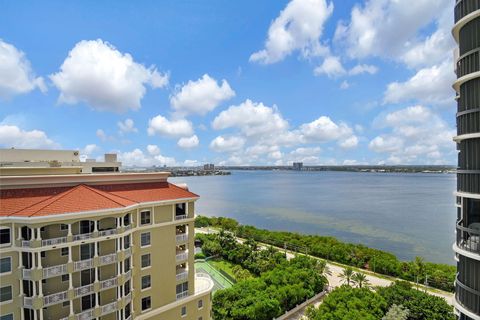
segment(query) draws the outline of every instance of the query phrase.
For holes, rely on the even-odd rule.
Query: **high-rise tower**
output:
[[[455,7],[455,24],[452,31],[454,37],[459,47],[456,51],[456,69],[457,79],[453,86],[457,93],[456,99],[458,103],[457,122],[457,136],[453,139],[457,142],[458,156],[457,187],[456,199],[457,211],[456,242],[453,247],[457,257],[458,275],[456,281],[456,296],[455,307],[460,320],[480,319],[480,0],[457,0]]]

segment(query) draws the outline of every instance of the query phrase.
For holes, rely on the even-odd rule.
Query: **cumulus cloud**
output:
[[[169,120],[161,115],[157,115],[157,116],[149,120],[149,125],[147,130],[149,135],[153,135],[158,134],[163,136],[176,137],[184,137],[193,135],[194,130],[191,122],[185,119]]]
[[[160,154],[160,148],[156,145],[147,145],[147,150],[150,155],[155,156]]]
[[[282,60],[295,51],[300,51],[303,57],[315,56],[324,54],[329,51],[320,42],[320,38],[323,32],[324,25],[333,12],[333,3],[329,3],[325,0],[292,0],[274,21],[270,25],[267,38],[264,49],[254,53],[250,57],[250,61],[266,64],[274,63]]]
[[[94,153],[99,151],[100,149],[100,147],[95,144],[88,144],[81,150],[81,154],[83,155],[90,156]]]
[[[315,142],[324,142],[328,141],[337,140],[350,137],[353,135],[353,131],[347,124],[343,123],[338,124],[333,121],[327,116],[322,116],[317,119],[309,123],[306,123],[300,126],[300,131],[302,135],[306,141]]]
[[[451,127],[435,112],[431,109],[421,105],[417,105],[395,111],[379,117],[375,122],[381,127],[391,131],[380,135],[371,140],[369,144],[369,148],[378,153],[386,153],[388,157],[385,162],[393,164],[406,163],[420,163],[445,162],[445,159],[453,159],[455,156],[454,143],[451,137],[455,135],[455,129]]]
[[[241,132],[247,136],[253,136],[265,134],[271,134],[276,132],[280,132],[288,128],[288,123],[278,111],[276,107],[270,107],[266,106],[262,103],[258,103],[247,100],[239,105],[231,106],[226,110],[222,111],[213,121],[212,125],[214,129],[219,130],[229,128],[235,128],[240,129]]]
[[[5,148],[23,148],[52,149],[60,147],[58,143],[49,138],[45,132],[40,130],[23,130],[17,126],[13,125],[0,124],[0,145]]]
[[[342,76],[346,74],[347,72],[340,61],[340,58],[335,56],[329,56],[324,59],[324,60],[322,64],[314,69],[314,74],[317,75],[325,74],[329,77],[334,78]]]
[[[225,136],[219,136],[217,137],[211,141],[210,146],[211,149],[217,152],[229,152],[241,150],[245,143],[245,139],[241,137],[235,136],[223,137]]]
[[[108,140],[107,134],[105,133],[103,129],[97,129],[96,134],[96,135],[101,141],[105,141]]]
[[[396,103],[408,101],[417,100],[423,103],[442,104],[453,103],[454,92],[451,86],[455,79],[455,75],[452,70],[452,65],[451,61],[446,61],[441,64],[419,70],[418,72],[405,82],[393,82],[388,85],[384,95],[384,103]]]
[[[358,137],[354,135],[351,136],[339,142],[339,146],[343,148],[344,149],[350,149],[354,148],[358,146]]]
[[[359,64],[355,66],[349,71],[350,76],[351,75],[357,75],[365,73],[372,74],[372,75],[376,73],[377,73],[378,69],[376,66],[364,64]]]
[[[363,5],[357,5],[352,9],[351,14],[350,21],[347,22],[343,21],[338,24],[335,34],[335,41],[341,45],[345,46],[350,57],[357,58],[364,58],[370,56],[376,56],[392,58],[401,57],[410,49],[422,41],[419,38],[419,31],[433,21],[438,18],[438,12],[442,12],[446,8],[451,8],[451,1],[447,0],[427,0],[407,1],[385,0],[369,0]]]
[[[98,39],[90,41],[85,40],[78,42],[70,52],[57,73],[50,75],[50,79],[60,91],[59,102],[69,104],[84,102],[96,110],[102,111],[125,112],[129,110],[138,110],[141,106],[140,102],[146,91],[146,84],[153,88],[161,88],[168,84],[168,75],[159,73],[154,66],[146,67],[134,61],[130,54],[121,52],[107,42]]]
[[[231,88],[227,81],[223,79],[220,86],[215,79],[211,78],[208,74],[204,74],[203,77],[195,81],[190,81],[175,92],[170,98],[170,103],[173,109],[182,114],[199,114],[203,115],[213,110],[223,102],[228,100],[235,96],[235,92]]]
[[[162,154],[151,155],[153,154],[145,154],[141,149],[137,148],[131,151],[123,152],[118,153],[119,162],[120,160],[123,166],[130,167],[128,166],[139,167],[162,166],[166,165],[167,166],[175,166],[176,162],[174,158],[161,155]]]
[[[178,140],[177,145],[182,148],[184,149],[188,149],[196,147],[199,145],[199,140],[197,136],[198,135],[194,135],[190,137],[183,137]]]
[[[117,124],[119,128],[121,133],[125,133],[138,132],[138,130],[139,129],[135,128],[134,122],[132,119],[128,118],[123,121],[124,122],[120,121]]]
[[[0,98],[7,99],[13,96],[30,92],[36,88],[40,89],[42,92],[46,92],[47,88],[42,77],[36,77],[33,72],[29,61],[26,57],[24,52],[21,51],[11,44],[7,43],[0,39]]]
[[[350,87],[350,83],[346,80],[344,80],[340,85],[340,89],[345,90],[349,88]]]

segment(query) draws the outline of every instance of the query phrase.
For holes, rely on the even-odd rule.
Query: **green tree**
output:
[[[366,275],[362,273],[358,272],[352,275],[351,280],[360,288],[369,286],[369,280],[368,280]]]
[[[400,305],[393,304],[390,308],[387,313],[382,319],[383,320],[408,320],[409,310]]]
[[[343,280],[344,284],[345,283],[349,286],[352,281],[352,277],[354,273],[354,272],[353,268],[349,267],[346,267],[342,272],[340,275],[340,276]]]

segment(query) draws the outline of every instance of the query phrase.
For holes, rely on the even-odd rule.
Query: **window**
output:
[[[152,223],[151,222],[151,212],[149,211],[145,211],[141,212],[141,225],[148,224]]]
[[[6,315],[0,316],[0,320],[13,320],[14,318],[13,319],[13,314],[10,314]]]
[[[198,308],[201,309],[203,308],[203,300],[202,299],[198,301]]]
[[[188,291],[188,282],[183,282],[185,283],[178,284],[176,287],[176,294],[180,294]]]
[[[124,237],[124,249],[126,249],[130,248],[130,235],[128,235]]]
[[[151,242],[150,237],[150,232],[145,232],[147,233],[142,233],[141,236],[141,247],[150,245]]]
[[[127,296],[130,292],[130,281],[127,281],[124,285],[124,293],[125,291],[124,295]]]
[[[62,282],[70,281],[69,280],[69,275],[67,274],[63,275],[62,276]]]
[[[63,307],[69,307],[70,305],[70,301],[64,301],[62,304]]]
[[[69,252],[69,248],[67,247],[65,248],[61,248],[61,256],[68,256]]]
[[[6,286],[0,288],[0,302],[3,302],[12,300],[12,286]]]
[[[80,260],[84,260],[89,259],[94,257],[95,247],[93,243],[89,243],[91,244],[84,244],[80,245]]]
[[[41,254],[41,258],[45,258],[46,256],[46,252],[45,251],[41,251],[40,256]]]
[[[203,317],[199,317],[198,320],[203,320]]]
[[[142,311],[143,311],[147,310],[151,308],[151,297],[146,297],[141,299],[143,300],[141,301],[142,305]]]
[[[11,261],[12,261],[11,257],[5,257],[0,259],[0,273],[7,273],[12,271]]]
[[[183,306],[181,309],[181,316],[184,317],[186,316],[187,312],[186,306]]]
[[[141,256],[141,266],[142,268],[149,267],[151,264],[151,259],[150,254],[146,254]]]
[[[60,230],[65,231],[63,230],[68,230],[68,225],[66,224],[61,224],[60,226]]]
[[[145,289],[151,287],[151,277],[150,275],[146,275],[141,278],[141,289]]]
[[[0,245],[6,245],[10,244],[11,240],[10,241],[11,236],[10,232],[10,228],[2,228],[4,229],[0,229]]]

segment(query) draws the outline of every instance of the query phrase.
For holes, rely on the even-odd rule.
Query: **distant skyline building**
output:
[[[455,71],[458,79],[452,84],[457,94],[456,99],[458,103],[457,122],[457,136],[453,138],[457,144],[458,154],[457,187],[456,198],[457,214],[456,241],[453,247],[456,254],[458,274],[456,280],[455,309],[459,320],[480,320],[480,0],[457,0],[455,7],[455,24],[452,31],[454,37],[459,47],[455,51]]]
[[[205,171],[214,171],[215,169],[215,165],[212,163],[207,163],[209,164],[204,164],[204,167],[203,167]]]
[[[299,171],[301,171],[303,168],[303,162],[294,162],[293,165],[293,169]]]

